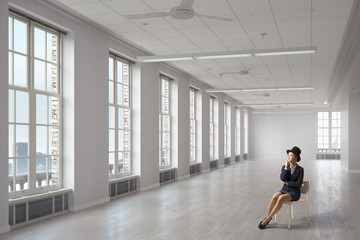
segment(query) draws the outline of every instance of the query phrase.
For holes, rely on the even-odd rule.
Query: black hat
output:
[[[300,147],[299,149],[297,146],[295,146],[290,150],[285,151],[287,152],[287,155],[290,151],[291,152],[296,155],[297,159],[297,161],[298,163],[301,159],[300,155],[301,153]]]

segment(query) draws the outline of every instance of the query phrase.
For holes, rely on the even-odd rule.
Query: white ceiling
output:
[[[122,36],[129,41],[151,52],[156,55],[212,52],[251,49],[260,49],[317,46],[317,54],[207,60],[181,61],[171,63],[214,88],[283,87],[313,85],[316,89],[301,91],[255,92],[245,93],[226,93],[230,96],[246,104],[257,103],[313,102],[315,107],[324,107],[323,102],[330,83],[333,69],[351,11],[353,0],[195,0],[193,8],[196,13],[229,18],[234,21],[227,21],[198,17],[187,20],[177,20],[170,17],[165,17],[130,20],[125,15],[142,13],[163,12],[169,12],[171,8],[179,5],[182,0],[57,0],[87,18]],[[224,72],[237,72],[251,67],[250,73],[246,75],[234,74],[219,75]]]

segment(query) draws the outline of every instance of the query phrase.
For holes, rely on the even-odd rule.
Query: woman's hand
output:
[[[282,181],[283,184],[287,184],[287,182],[286,181]]]
[[[288,169],[288,167],[290,163],[290,161],[288,159],[285,163],[285,169]]]

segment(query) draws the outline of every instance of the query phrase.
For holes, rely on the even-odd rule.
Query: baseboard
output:
[[[203,174],[211,172],[211,169],[206,169],[202,171]]]
[[[85,203],[77,205],[72,208],[71,207],[71,211],[75,211],[74,212],[89,208],[95,206],[109,202],[110,202],[110,197],[106,197],[106,198],[101,199]]]
[[[360,170],[348,170],[348,173],[353,173],[357,174],[360,173]]]
[[[5,233],[10,232],[10,225],[8,225],[0,227],[0,234],[1,234]]]
[[[160,183],[158,183],[148,186],[144,187],[140,187],[140,190],[141,192],[150,190],[155,188],[160,187]]]
[[[190,178],[190,174],[180,177],[178,177],[178,181],[179,181]]]
[[[342,165],[341,164],[342,169],[348,173],[349,173],[349,169]]]

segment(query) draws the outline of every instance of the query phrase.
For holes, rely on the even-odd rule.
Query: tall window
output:
[[[340,112],[318,112],[318,152],[340,152],[341,149],[340,144],[340,135],[341,137],[340,128]]]
[[[110,54],[109,61],[109,173],[111,178],[127,175],[131,174],[131,105],[130,98],[131,76],[131,71],[130,64],[126,61]]]
[[[196,150],[196,140],[197,142],[196,136],[197,132],[196,131],[196,90],[191,88],[190,89],[190,163],[193,163],[197,161]]]
[[[224,156],[228,156],[229,155],[228,148],[228,143],[229,145],[228,138],[228,123],[227,125],[228,119],[228,104],[226,101],[224,104]]]
[[[215,151],[214,147],[215,137],[215,131],[214,114],[214,110],[215,98],[211,96],[210,97],[209,108],[209,112],[210,116],[209,117],[210,127],[209,132],[210,130],[210,159],[214,159],[215,157]]]
[[[246,109],[244,109],[244,153],[248,153],[248,139],[249,141],[248,136],[248,113]]]
[[[240,133],[241,119],[240,110],[237,106],[236,111],[236,123],[235,132],[236,130],[235,135],[235,151],[236,155],[240,155],[240,148],[241,150],[240,143],[240,135],[241,131]]]
[[[9,65],[9,151],[9,191],[11,197],[34,194],[62,188],[62,157],[61,153],[62,145],[61,135],[62,129],[61,117],[62,113],[62,96],[60,88],[61,84],[60,71],[60,48],[61,36],[58,32],[11,13],[9,13],[9,49],[8,53]]]
[[[170,107],[170,90],[171,80],[167,77],[160,75],[160,105],[159,128],[159,164],[160,168],[169,168],[171,165],[171,152],[170,143],[171,129],[170,112],[171,114]]]

